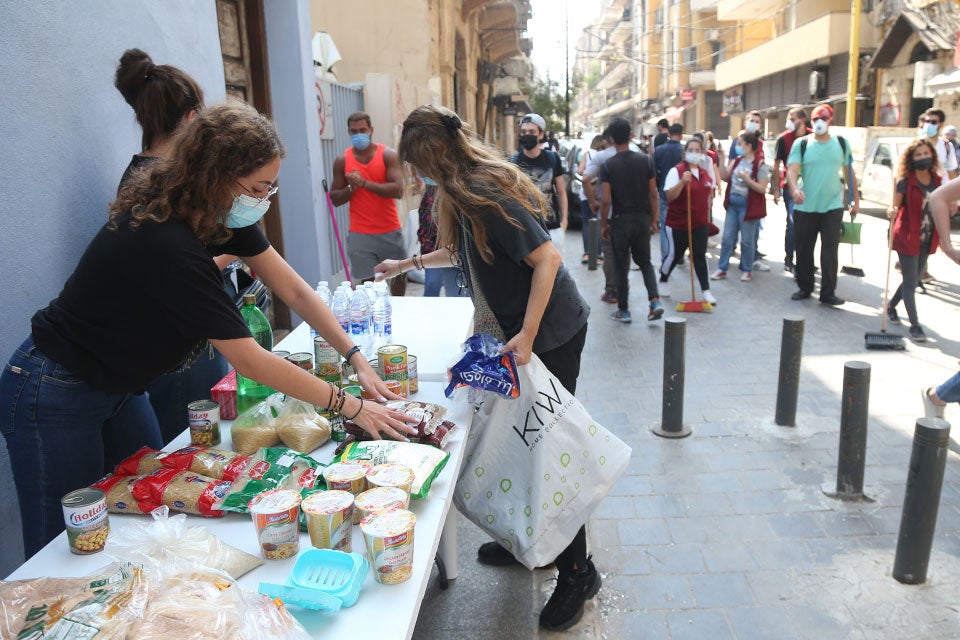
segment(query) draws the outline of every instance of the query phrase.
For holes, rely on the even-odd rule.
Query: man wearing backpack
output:
[[[546,125],[545,121],[540,115],[531,113],[522,117],[520,121],[520,131],[519,142],[522,150],[512,156],[511,161],[519,167],[543,193],[549,204],[550,210],[544,213],[545,222],[548,229],[560,229],[566,232],[568,217],[568,207],[562,163],[558,154],[553,151],[541,148],[540,143]]]
[[[845,301],[836,295],[838,264],[838,248],[844,204],[844,187],[840,177],[841,169],[847,174],[853,197],[850,213],[853,220],[859,209],[859,192],[851,166],[852,158],[849,145],[842,137],[829,135],[829,127],[833,117],[833,109],[828,105],[819,105],[812,110],[813,136],[806,136],[793,146],[788,157],[787,182],[795,204],[794,223],[796,242],[796,268],[795,277],[799,290],[792,295],[792,300],[803,300],[811,297],[814,287],[814,272],[813,255],[818,235],[821,243],[820,264],[821,276],[820,303],[832,306],[842,305]]]

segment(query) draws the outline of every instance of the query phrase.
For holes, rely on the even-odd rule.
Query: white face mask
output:
[[[747,132],[754,132],[758,131],[760,127],[759,123],[752,121],[747,121],[745,128]]]
[[[827,121],[823,119],[816,119],[813,123],[813,127],[815,135],[822,135],[826,134],[829,128],[829,125]]]
[[[787,130],[792,132],[796,130],[796,123],[792,120],[788,119],[785,124],[785,126]]]
[[[685,152],[685,159],[688,165],[699,165],[703,158],[703,154],[695,152]]]

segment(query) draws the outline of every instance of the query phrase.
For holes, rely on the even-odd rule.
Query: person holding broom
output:
[[[421,264],[425,267],[459,266],[464,272],[462,280],[475,304],[475,332],[493,335],[504,343],[503,351],[513,351],[518,365],[530,363],[533,353],[571,394],[575,392],[590,311],[546,230],[544,218],[548,205],[545,195],[513,164],[504,159],[500,152],[481,141],[470,126],[445,107],[429,105],[415,108],[405,120],[398,149],[400,161],[410,163],[421,176],[437,181],[438,250],[426,255],[382,261],[376,268],[382,278],[390,278]],[[558,574],[557,586],[539,616],[540,627],[550,630],[566,630],[582,618],[585,600],[595,597],[601,586],[601,576],[587,552],[586,528],[582,526],[555,561]],[[502,566],[519,564],[510,551],[493,540],[480,546],[477,559],[483,564]]]
[[[710,232],[712,196],[715,180],[709,158],[705,155],[702,143],[696,137],[687,141],[684,150],[684,159],[667,173],[664,182],[664,192],[668,201],[666,223],[668,230],[669,248],[663,259],[659,286],[663,294],[671,273],[690,244],[691,257],[702,292],[703,300],[714,306],[718,302],[710,291],[709,272],[706,259],[707,244]]]
[[[939,239],[932,215],[927,203],[930,195],[941,184],[940,167],[936,149],[928,138],[918,138],[907,147],[900,158],[898,176],[892,205],[887,212],[892,224],[890,248],[897,251],[901,268],[902,282],[889,300],[885,312],[891,323],[900,324],[900,319],[897,312],[898,303],[902,300],[910,322],[909,335],[916,342],[926,342],[926,336],[918,320],[915,296],[920,274],[924,273],[928,256],[936,251]]]

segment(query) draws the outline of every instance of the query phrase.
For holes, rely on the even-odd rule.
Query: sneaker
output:
[[[619,301],[615,293],[610,293],[606,292],[600,296],[601,301],[603,302],[615,304]]]
[[[497,542],[491,541],[481,545],[478,550],[478,562],[490,566],[509,566],[513,565],[522,566],[520,562],[504,547]],[[537,569],[545,569],[554,565],[551,563]]]
[[[937,405],[931,395],[936,391],[932,386],[921,390],[924,412],[924,416],[927,418],[938,418],[943,419],[945,416],[944,412],[945,408],[945,404],[941,405]]]
[[[589,255],[588,253],[584,253],[581,260],[581,264],[587,264],[589,260]]]
[[[802,290],[799,290],[791,295],[791,300],[798,301],[807,299],[811,297],[811,292]]]
[[[669,287],[668,282],[657,282],[657,289],[660,297],[664,298],[668,298],[671,296]]]
[[[795,272],[795,266],[793,262],[789,260],[787,260],[784,265],[784,269],[786,272],[793,273]]]
[[[591,558],[587,558],[586,569],[567,575],[558,576],[556,588],[541,612],[539,618],[539,624],[542,628],[553,631],[562,631],[570,628],[582,618],[586,600],[591,599],[597,594],[602,584],[601,576],[592,562]]]
[[[664,313],[664,309],[662,303],[658,301],[654,301],[649,304],[648,321],[653,321],[661,318]]]
[[[916,342],[926,342],[927,338],[922,328],[918,324],[910,327],[909,331],[909,335],[912,340]]]
[[[713,295],[710,290],[702,291],[703,300],[713,305],[717,305],[717,300]]]
[[[770,271],[772,269],[766,263],[760,260],[756,260],[753,264],[752,269],[757,271],[764,272]]]
[[[820,299],[820,303],[825,305],[832,306],[838,306],[844,304],[845,300],[835,295],[829,295],[825,296],[821,295]]]
[[[901,324],[901,321],[895,307],[887,306],[887,313],[888,321],[893,324]]]
[[[628,323],[632,322],[632,318],[630,312],[619,309],[610,315],[611,319],[624,323]]]
[[[726,279],[727,275],[727,272],[723,270],[718,269],[710,276],[711,280],[719,280]]]
[[[928,284],[934,281],[935,279],[926,269],[923,274],[920,275],[919,281],[924,284]]]
[[[748,271],[749,272],[743,272],[740,278],[741,283],[742,282],[751,282],[752,280],[752,273]]]

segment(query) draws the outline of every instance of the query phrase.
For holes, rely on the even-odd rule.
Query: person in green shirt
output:
[[[803,300],[811,297],[814,287],[814,270],[813,255],[818,236],[821,242],[820,265],[821,273],[820,302],[832,306],[842,305],[845,301],[836,295],[838,264],[838,248],[844,204],[844,188],[840,178],[841,169],[851,166],[852,158],[849,146],[830,134],[829,129],[833,116],[833,110],[828,104],[816,106],[811,114],[814,132],[793,146],[788,157],[787,183],[795,203],[796,268],[795,277],[799,290],[792,295],[792,300]],[[852,169],[848,174],[853,196],[850,213],[853,220],[859,209],[859,192]]]

